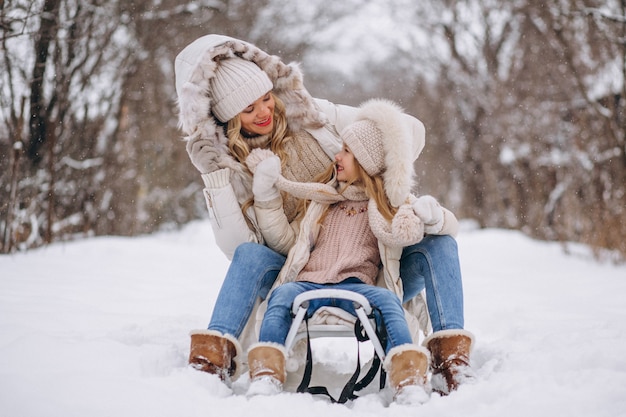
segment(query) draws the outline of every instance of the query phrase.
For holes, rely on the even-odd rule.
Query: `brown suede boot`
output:
[[[237,370],[237,363],[236,359],[241,350],[238,341],[232,337],[222,335],[220,332],[208,330],[191,331],[191,343],[189,360],[189,364],[196,369],[213,374],[218,375],[222,381],[229,381],[235,374]]]
[[[426,376],[429,360],[429,353],[424,347],[407,344],[392,348],[388,353],[384,362],[384,368],[388,373],[389,382],[394,391],[394,400],[399,403],[408,404],[413,404],[422,403],[428,400],[428,395],[424,389],[426,382]]]
[[[465,380],[473,378],[474,374],[469,365],[469,357],[474,338],[470,332],[460,329],[456,330],[445,330],[436,332],[431,335],[424,341],[424,345],[428,348],[431,354],[432,358],[431,366],[433,374],[432,380],[433,390],[443,395],[447,395],[451,392],[457,389],[458,385]]]
[[[248,363],[251,383],[246,396],[263,395],[273,395],[281,392],[284,383],[286,379],[286,352],[284,346],[274,343],[261,342],[251,346],[248,352]]]

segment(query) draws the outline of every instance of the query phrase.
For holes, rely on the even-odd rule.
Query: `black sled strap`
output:
[[[315,395],[324,395],[328,396],[332,403],[337,403],[341,404],[345,403],[349,400],[353,400],[359,397],[353,392],[359,391],[369,385],[374,379],[379,368],[381,369],[381,379],[380,388],[384,388],[384,372],[381,366],[381,360],[375,351],[374,359],[371,368],[361,381],[357,382],[361,369],[359,344],[357,342],[357,365],[355,371],[350,378],[344,387],[338,399],[336,399],[329,393],[327,387],[321,386],[309,387],[312,373],[312,364],[313,364],[309,330],[308,327],[308,313],[305,317],[305,324],[307,332],[307,355],[304,374],[301,382],[296,391],[300,393],[306,392]],[[358,318],[355,324],[355,334],[359,342],[368,340],[367,335],[363,336],[363,328]]]

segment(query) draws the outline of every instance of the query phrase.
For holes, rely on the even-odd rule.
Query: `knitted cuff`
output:
[[[211,172],[212,173],[200,174],[206,187],[210,189],[215,189],[222,188],[230,184],[230,168],[224,168]]]

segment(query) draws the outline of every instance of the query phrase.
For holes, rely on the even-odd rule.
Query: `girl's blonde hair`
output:
[[[382,173],[372,176],[367,173],[355,159],[358,173],[358,176],[361,180],[367,196],[375,201],[378,207],[378,210],[384,218],[390,221],[392,220],[397,211],[397,208],[392,206],[385,191],[384,182],[382,177]]]
[[[397,208],[392,206],[385,191],[382,173],[372,176],[367,173],[355,158],[355,165],[357,172],[356,178],[345,184],[342,188],[338,190],[339,194],[349,186],[360,180],[367,196],[376,202],[379,211],[385,219],[391,221],[397,212]],[[315,178],[315,182],[327,183],[331,181],[336,172],[335,168],[336,164],[332,164],[329,168]],[[298,214],[296,218],[303,217],[309,201],[302,200],[298,206]],[[328,208],[320,217],[318,223],[322,223],[326,215]]]

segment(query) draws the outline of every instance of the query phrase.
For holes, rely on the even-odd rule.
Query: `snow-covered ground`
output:
[[[478,339],[472,360],[478,376],[476,383],[464,386],[448,397],[434,396],[418,410],[386,403],[383,395],[369,394],[347,405],[336,405],[310,395],[287,393],[271,398],[257,397],[249,399],[225,387],[216,378],[186,367],[190,329],[205,327],[228,263],[214,243],[208,222],[192,222],[181,231],[136,238],[104,237],[50,246],[38,250],[0,257],[0,416],[90,416],[186,416],[298,417],[313,416],[501,416],[626,416],[626,267],[594,262],[584,247],[573,245],[568,256],[559,244],[534,241],[515,231],[466,229],[458,236],[466,299],[466,326]],[[328,366],[344,367],[350,351],[339,352],[330,344],[317,346]]]

